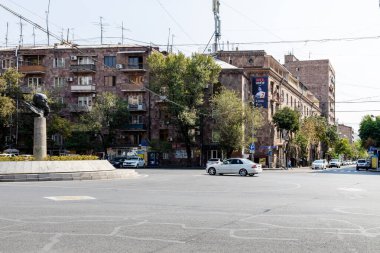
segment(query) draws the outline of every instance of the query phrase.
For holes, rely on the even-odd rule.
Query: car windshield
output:
[[[356,162],[361,163],[365,163],[367,161],[365,160],[359,160]]]
[[[315,163],[323,163],[325,161],[321,160],[316,160]]]
[[[338,162],[340,160],[336,159],[332,159],[331,162]]]
[[[221,159],[217,158],[211,158],[213,159],[209,159],[209,161],[219,161]]]

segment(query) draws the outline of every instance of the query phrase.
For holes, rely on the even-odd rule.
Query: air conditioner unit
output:
[[[124,65],[122,64],[116,64],[116,69],[123,69],[124,67]]]
[[[167,140],[170,142],[174,141],[173,140],[172,136],[171,138],[170,136]]]
[[[72,82],[73,81],[73,77],[68,77],[67,80],[68,82]]]
[[[77,60],[77,56],[71,56],[71,60]]]

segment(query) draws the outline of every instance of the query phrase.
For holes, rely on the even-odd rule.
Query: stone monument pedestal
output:
[[[47,156],[47,147],[46,122],[46,118],[44,117],[35,117],[34,120],[34,134],[33,151],[33,155],[36,161],[40,161],[44,160]]]

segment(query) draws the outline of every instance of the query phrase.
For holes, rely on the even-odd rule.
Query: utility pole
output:
[[[221,23],[219,13],[220,0],[212,0],[213,2],[213,9],[215,25],[215,30],[214,35],[215,33],[214,49],[214,53],[216,54],[218,50],[218,46],[221,36]]]
[[[170,39],[170,36],[171,30],[169,27],[169,31],[167,45],[167,51],[169,54],[169,49],[170,41],[169,43]]]
[[[103,17],[100,16],[100,21],[99,26],[100,24],[101,38],[101,45],[103,45],[103,25],[102,21]]]
[[[50,0],[48,2],[48,7],[46,13],[46,23],[47,37],[48,47],[50,44],[50,39],[49,24],[49,18],[50,4]]]

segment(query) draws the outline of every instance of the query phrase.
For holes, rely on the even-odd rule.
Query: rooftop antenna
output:
[[[122,37],[122,45],[124,45],[124,31],[131,31],[129,29],[125,28],[124,29],[123,20],[122,23],[121,27]]]
[[[221,37],[221,23],[219,13],[220,0],[212,0],[213,2],[213,9],[215,25],[215,30],[214,35],[215,33],[214,49],[214,53],[217,53],[218,49],[218,45]]]
[[[33,40],[33,45],[35,48],[35,28],[33,25],[33,34],[32,32]]]
[[[170,49],[170,53],[173,53],[173,47],[174,39],[175,35],[173,34],[172,33],[172,37]]]
[[[103,23],[103,17],[101,16],[100,15],[100,19],[99,23],[93,23],[96,25],[100,26],[101,38],[100,36],[101,41],[101,45],[103,45],[103,38],[104,26],[107,26],[108,24]]]
[[[169,52],[170,38],[171,30],[169,26],[168,40],[167,43],[167,52]]]
[[[8,46],[8,23],[7,21],[6,28],[6,33],[5,42],[7,48]]]
[[[50,0],[48,2],[48,7],[46,13],[46,25],[47,35],[48,47],[50,44],[50,39],[49,24],[49,18],[50,4]]]

